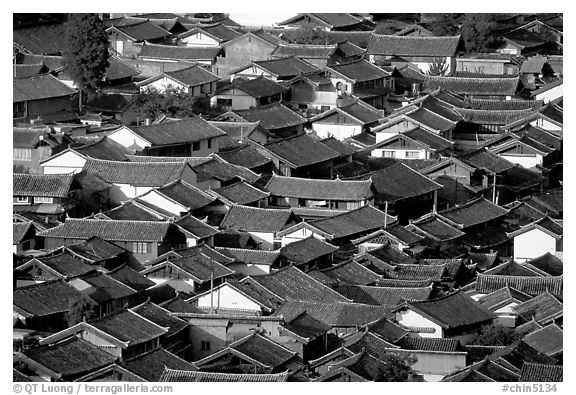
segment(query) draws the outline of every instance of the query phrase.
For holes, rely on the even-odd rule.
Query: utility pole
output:
[[[213,299],[213,283],[214,275],[213,271],[211,271],[210,284],[210,313],[211,315],[214,314]]]

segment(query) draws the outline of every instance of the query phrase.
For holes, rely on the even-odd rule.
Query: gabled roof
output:
[[[220,227],[224,229],[232,229],[242,231],[265,232],[278,232],[293,222],[298,222],[298,218],[293,214],[292,210],[276,209],[268,209],[237,205],[233,205],[221,222]]]
[[[128,345],[136,345],[160,337],[168,332],[168,328],[162,327],[136,313],[131,310],[124,310],[90,322],[89,325],[99,330]]]
[[[450,274],[445,265],[431,265],[409,264],[399,264],[394,267],[394,269],[385,273],[386,277],[395,279],[410,280],[431,280],[435,282],[441,282],[451,277]]]
[[[120,32],[127,36],[135,42],[140,42],[148,40],[154,40],[171,36],[171,33],[152,22],[147,19],[135,18],[125,18],[108,22],[109,27],[105,30],[109,33],[115,30]]]
[[[253,61],[249,64],[232,71],[231,74],[235,74],[250,68],[252,67],[261,68],[275,77],[281,79],[292,78],[302,74],[308,74],[319,70],[316,67],[305,61],[294,57],[289,57],[287,58],[282,58],[258,61]]]
[[[137,271],[126,264],[125,264],[113,270],[108,272],[108,276],[115,280],[120,282],[124,284],[137,291],[143,291],[151,287],[157,285],[153,281],[148,279]]]
[[[309,315],[305,311],[303,313],[295,317],[288,321],[284,323],[284,328],[300,337],[305,339],[312,340],[326,334],[331,328],[327,325],[315,319]]]
[[[438,216],[444,220],[452,224],[460,229],[463,229],[490,221],[501,217],[507,214],[509,210],[495,204],[482,197],[482,198],[475,199],[461,205],[456,205],[448,209],[438,212]]]
[[[132,311],[154,323],[162,327],[168,328],[167,336],[170,336],[179,332],[188,327],[188,323],[185,321],[173,315],[167,310],[149,301],[146,302],[131,309]]]
[[[281,103],[272,103],[267,105],[257,107],[245,110],[241,110],[235,111],[241,116],[251,122],[259,122],[259,126],[267,130],[273,131],[274,130],[306,124],[306,119]]]
[[[407,229],[439,241],[446,241],[453,240],[464,235],[465,233],[461,231],[456,227],[444,221],[436,215],[432,214],[428,214],[410,223],[407,227]]]
[[[310,271],[309,275],[322,281],[322,277],[326,276],[332,280],[331,283],[339,283],[359,285],[375,284],[381,277],[381,276],[362,265],[352,260],[351,261],[343,262],[326,269]],[[341,294],[343,292],[336,291]]]
[[[432,291],[432,287],[414,288],[401,288],[393,287],[371,286],[340,284],[333,289],[357,303],[361,303],[373,305],[381,305],[393,308],[406,301],[421,301],[430,299]]]
[[[188,46],[161,45],[157,44],[145,43],[138,55],[139,58],[164,59],[170,59],[194,61],[210,60],[210,61],[215,59],[221,51],[221,48],[217,47],[198,46],[194,47]]]
[[[444,382],[494,382],[498,381],[507,382],[514,382],[518,380],[518,374],[513,367],[513,370],[500,364],[485,358],[485,359],[449,374],[444,377],[441,381]]]
[[[305,199],[343,201],[354,201],[370,199],[373,195],[371,190],[372,180],[359,181],[329,180],[312,179],[280,176],[273,174],[269,181],[264,187],[272,196],[289,197],[295,197]]]
[[[308,59],[329,59],[336,51],[338,46],[336,44],[332,45],[304,44],[296,44],[280,43],[272,53],[272,57],[277,57],[281,58],[286,57],[293,57]]]
[[[13,305],[16,312],[27,317],[34,317],[45,316],[68,311],[71,303],[81,298],[82,294],[73,287],[63,281],[50,281],[18,288],[13,291]]]
[[[506,286],[493,292],[478,299],[478,302],[492,311],[495,311],[511,303],[521,303],[529,300],[533,297],[508,286]]]
[[[201,252],[196,254],[175,259],[170,259],[156,264],[140,272],[148,277],[153,277],[156,271],[168,266],[178,269],[191,276],[194,281],[200,284],[208,282],[212,279],[227,277],[233,274],[234,272]]]
[[[386,168],[371,172],[357,178],[364,179],[371,178],[375,194],[376,200],[381,202],[388,201],[392,202],[424,195],[430,193],[443,187],[442,185],[435,182],[400,162]]]
[[[72,182],[74,177],[73,174],[19,174],[13,173],[13,196],[30,196],[49,197],[66,198],[70,190]]]
[[[268,164],[272,161],[263,155],[255,148],[251,145],[232,150],[219,152],[217,155],[229,163],[239,166],[242,166],[251,169]],[[221,126],[221,123],[211,122],[227,132],[228,136],[234,138],[225,127]],[[246,131],[245,133],[250,133]]]
[[[226,135],[223,131],[200,117],[193,117],[182,120],[169,122],[161,124],[139,127],[129,127],[133,132],[148,141],[154,146],[173,145],[192,142]]]
[[[555,296],[561,296],[563,291],[563,276],[553,277],[534,277],[522,276],[496,275],[478,274],[476,280],[475,291],[482,293],[491,293],[505,286],[509,286],[530,295],[539,295],[547,290]]]
[[[265,144],[263,146],[266,150],[278,157],[291,168],[297,168],[311,165],[323,162],[340,157],[340,153],[323,144],[319,141],[305,134],[300,135]]]
[[[461,95],[488,96],[514,96],[518,85],[519,78],[486,78],[456,77],[426,76],[423,86],[423,92],[431,92],[439,88]]]
[[[189,214],[176,220],[174,224],[178,226],[187,236],[190,235],[198,239],[202,239],[207,238],[213,236],[219,232],[217,229],[196,218],[190,214]]]
[[[527,344],[523,341],[518,341],[502,349],[497,351],[488,357],[491,360],[495,361],[504,366],[509,366],[518,370],[518,372],[525,363],[530,362],[543,363],[553,365],[557,364],[557,360],[542,353]]]
[[[120,365],[125,369],[146,381],[156,382],[161,380],[166,370],[183,371],[194,370],[194,365],[173,354],[161,347],[124,361]]]
[[[522,368],[519,381],[524,382],[563,382],[563,365],[552,365],[539,363],[527,362],[522,365]]]
[[[161,221],[133,221],[111,220],[87,219],[67,218],[64,224],[54,227],[38,233],[38,236],[43,237],[65,239],[74,239],[87,240],[94,236],[113,241],[150,242],[162,242],[172,224]]]
[[[405,336],[395,343],[403,349],[414,350],[432,351],[443,352],[457,352],[461,351],[460,341],[456,339],[436,338],[415,337],[409,336]]]
[[[229,345],[229,347],[261,363],[274,369],[279,367],[285,364],[296,356],[296,352],[291,351],[275,342],[257,333],[254,333]]]
[[[276,272],[266,275],[250,277],[252,281],[257,283],[285,300],[290,300],[320,302],[329,303],[344,302],[348,302],[349,300],[293,266],[289,266]]]
[[[262,29],[250,31],[242,35],[236,37],[228,41],[221,43],[221,47],[225,48],[246,38],[250,39],[255,38],[266,44],[270,46],[275,47],[279,43],[284,41],[276,36]]]
[[[71,96],[77,92],[50,74],[42,75],[26,78],[13,79],[13,103],[19,102],[48,99],[66,96]]]
[[[297,21],[306,17],[312,19],[320,23],[324,26],[332,28],[338,28],[354,26],[359,24],[363,22],[363,20],[349,13],[300,13],[295,16],[283,21],[278,23],[278,25],[289,25]]]
[[[563,261],[550,253],[548,252],[543,255],[529,260],[523,264],[533,270],[537,270],[547,275],[554,276],[558,276],[563,274]]]
[[[188,164],[182,161],[176,162],[133,162],[104,160],[88,158],[84,166],[84,171],[90,174],[94,174],[107,182],[122,184],[130,184],[136,186],[141,186],[160,187],[174,181],[179,180],[181,175]]]
[[[459,49],[463,49],[464,44],[460,35],[455,36],[431,37],[420,37],[408,36],[375,34],[373,33],[368,44],[367,54],[372,55],[401,56],[442,57],[455,56]]]
[[[159,75],[151,77],[136,84],[141,87],[149,84],[162,78],[166,77],[175,81],[187,87],[194,87],[212,83],[221,80],[221,78],[207,70],[198,64],[193,64],[195,65],[173,71],[166,71]]]
[[[339,248],[311,236],[304,239],[292,242],[284,246],[280,250],[280,255],[282,258],[295,265],[304,264],[337,251]]]
[[[95,263],[117,257],[127,252],[124,248],[120,247],[113,243],[96,236],[94,236],[82,243],[71,245],[66,248],[90,263]]]
[[[327,43],[334,44],[341,43],[347,41],[361,48],[367,48],[368,44],[373,32],[371,31],[329,31],[325,33]]]
[[[369,354],[377,358],[385,358],[390,351],[399,347],[366,330],[344,336],[342,340],[345,348],[355,353],[361,352],[364,350]]]
[[[31,360],[36,364],[40,365],[42,370],[47,370],[50,377],[55,380],[61,380],[70,381],[83,375],[112,364],[117,360],[117,358],[99,347],[77,337],[72,337],[64,341],[30,350],[22,351],[26,360]]]
[[[328,66],[326,69],[329,73],[334,73],[339,75],[352,82],[361,82],[370,81],[378,79],[390,77],[392,74],[375,65],[363,59],[352,62]]]
[[[165,370],[157,381],[162,382],[243,382],[286,382],[288,378],[289,372],[287,371],[283,373],[260,373],[256,374],[240,373],[230,373],[208,372],[189,370],[180,370],[165,368]]]
[[[546,215],[546,216],[527,225],[521,227],[517,230],[508,234],[509,237],[515,237],[525,233],[532,230],[537,229],[548,234],[556,239],[559,239],[563,237],[563,226],[558,223]]]
[[[27,235],[31,228],[36,231],[33,221],[27,221],[25,222],[13,222],[13,246],[23,241]]]
[[[233,39],[242,35],[235,30],[230,28],[223,24],[219,23],[213,24],[197,25],[191,29],[179,35],[179,38],[185,38],[190,36],[199,32],[203,33],[215,39],[220,42],[225,42]]]
[[[514,167],[514,164],[490,151],[486,149],[481,149],[458,157],[459,160],[477,169],[482,169],[489,172],[498,174],[507,171]]]
[[[233,262],[241,263],[259,265],[265,265],[272,266],[278,259],[280,255],[280,251],[271,251],[237,248],[219,247],[215,247],[215,250],[235,260]]]
[[[71,278],[81,276],[94,271],[96,269],[73,255],[66,252],[66,250],[62,251],[52,255],[35,258],[16,268],[17,271],[24,271],[32,265],[41,266],[45,271],[54,273],[60,278]]]
[[[135,295],[137,291],[129,286],[103,273],[99,273],[80,278],[70,279],[70,284],[94,301],[99,304],[102,304],[112,300],[126,299],[127,298]]]
[[[86,157],[97,159],[120,161],[127,161],[126,155],[132,153],[132,151],[116,142],[106,137],[102,137],[93,142],[77,147],[70,148],[74,151]]]
[[[549,356],[554,357],[560,355],[563,351],[563,330],[556,324],[545,325],[542,329],[539,329],[526,335],[523,339],[527,344],[542,353]]]
[[[458,291],[433,300],[418,302],[407,302],[405,306],[423,315],[427,318],[433,321],[445,329],[450,329],[472,325],[477,325],[491,321],[496,317],[493,313],[482,305],[463,293]]]
[[[249,169],[245,167],[232,164],[227,162],[217,154],[211,154],[211,160],[193,166],[194,170],[198,175],[198,182],[210,179],[214,179],[218,180],[222,183],[231,181],[232,180],[246,180],[247,182],[254,183],[261,177]]]
[[[517,314],[527,321],[533,319],[540,324],[544,325],[554,320],[563,316],[563,303],[548,291],[547,291],[514,307]]]
[[[94,218],[100,219],[123,220],[150,221],[159,221],[168,219],[175,216],[173,214],[148,203],[143,200],[138,198],[124,202],[119,206],[104,212],[100,213],[94,215]]]
[[[57,24],[43,25],[25,28],[13,28],[13,43],[25,52],[36,54],[58,54],[64,51],[65,47],[65,24],[61,23]]]
[[[383,117],[374,107],[368,105],[362,101],[357,101],[353,103],[342,107],[335,107],[332,109],[311,118],[308,122],[316,122],[323,123],[322,120],[334,114],[340,114],[350,118],[362,125],[373,124]]]
[[[238,89],[255,98],[260,98],[273,96],[281,93],[287,91],[287,88],[263,76],[256,77],[258,78],[244,80],[242,79],[235,79],[229,86],[225,86],[219,89],[218,94],[219,92],[231,89]]]

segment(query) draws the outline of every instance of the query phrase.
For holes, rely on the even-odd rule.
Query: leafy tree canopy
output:
[[[473,344],[475,345],[492,346],[506,346],[511,344],[520,339],[520,336],[514,332],[515,331],[511,328],[504,327],[500,325],[487,325],[482,328],[480,335]]]
[[[105,76],[106,69],[109,65],[108,60],[109,55],[108,50],[108,37],[105,31],[105,27],[97,14],[70,14],[66,26],[66,38],[65,36],[66,47],[64,55],[68,71],[79,89],[91,96],[96,93],[101,83]]]
[[[210,107],[209,98],[196,98],[181,89],[169,87],[163,92],[152,89],[144,93],[140,93],[137,102],[137,104],[144,113],[151,118],[155,118],[159,116],[164,115],[171,117],[178,117],[182,118],[189,117],[200,114],[207,115],[218,114],[224,112],[222,108],[218,107]]]
[[[374,381],[379,382],[405,382],[410,381],[414,373],[411,367],[413,365],[417,362],[416,358],[407,354],[394,353],[388,352],[383,359],[384,364],[379,364],[376,370]]]
[[[310,44],[325,45],[330,44],[329,35],[323,30],[310,28],[309,26],[304,28],[300,28],[288,31],[284,35],[284,39],[290,42],[301,44]]]

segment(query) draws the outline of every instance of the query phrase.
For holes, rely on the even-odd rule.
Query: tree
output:
[[[376,373],[373,378],[375,382],[406,382],[411,380],[414,373],[411,367],[413,365],[417,362],[416,358],[407,354],[402,354],[389,352],[383,357],[382,361],[386,364],[380,364],[376,369]]]
[[[325,45],[330,44],[330,38],[328,34],[324,30],[311,28],[309,27],[305,27],[288,31],[284,34],[283,38],[290,42],[301,44],[310,44]]]
[[[429,64],[429,69],[427,72],[428,75],[435,76],[443,76],[446,72],[448,70],[448,66],[446,63],[446,58],[442,57],[438,58],[434,58],[432,62],[432,63]]]
[[[428,27],[435,35],[440,36],[451,36],[456,35],[460,33],[460,27],[464,14],[452,13],[448,13],[446,14],[433,14],[429,16],[433,19],[433,23],[428,23]]]
[[[196,98],[189,94],[182,89],[168,87],[164,92],[160,92],[154,89],[139,94],[137,105],[148,117],[155,118],[161,115],[165,115],[171,117],[178,117],[182,118],[194,116],[198,114],[207,115],[223,113],[221,106],[210,107],[209,99],[205,97]]]
[[[68,326],[70,327],[84,320],[88,320],[97,317],[97,307],[93,301],[86,296],[82,295],[82,296],[76,299],[69,302],[69,307],[67,315]]]
[[[65,38],[66,48],[64,52],[64,56],[68,71],[79,90],[81,95],[81,104],[89,98],[93,97],[98,90],[105,76],[106,69],[109,64],[108,59],[109,55],[108,50],[108,37],[103,24],[96,14],[70,14],[65,29]],[[83,94],[84,92],[88,97],[84,99]]]
[[[492,34],[496,27],[497,26],[493,14],[465,14],[462,23],[461,34],[467,50],[469,52],[486,52],[493,46],[497,39]]]
[[[514,332],[513,328],[507,328],[496,324],[483,326],[479,337],[475,340],[474,345],[493,346],[506,346],[511,344],[520,339],[521,336]]]

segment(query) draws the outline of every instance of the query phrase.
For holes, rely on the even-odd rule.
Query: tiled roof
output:
[[[429,338],[405,336],[399,340],[396,344],[400,346],[402,349],[417,350],[435,351],[444,352],[456,352],[460,351],[460,342],[456,339],[434,338]]]
[[[535,111],[531,109],[511,110],[499,110],[495,111],[491,110],[475,109],[459,109],[457,110],[465,122],[473,123],[481,125],[506,125],[510,123],[524,118]]]
[[[460,156],[457,158],[465,163],[478,169],[483,169],[497,174],[509,170],[514,167],[514,164],[486,149],[481,149],[471,153]]]
[[[456,77],[427,76],[423,85],[423,92],[431,92],[439,88],[461,95],[490,96],[501,96],[499,95],[512,96],[515,94],[519,80],[518,78],[478,78]]]
[[[305,134],[300,135],[269,143],[264,145],[264,148],[280,158],[290,166],[294,168],[302,167],[319,163],[340,157],[340,153],[323,144],[319,141]]]
[[[414,288],[429,287],[433,283],[432,279],[417,280],[413,280],[393,279],[384,278],[378,281],[378,285],[383,287],[406,288]]]
[[[125,184],[130,184],[136,186],[141,186],[160,187],[178,179],[188,164],[184,162],[131,162],[103,160],[88,158],[84,166],[84,171],[90,174],[93,174],[110,183]]]
[[[116,56],[110,56],[108,60],[110,65],[106,69],[106,79],[110,81],[132,77],[134,77],[142,72],[133,67]]]
[[[337,48],[337,45],[327,45],[305,44],[288,44],[280,43],[272,53],[272,57],[295,57],[307,59],[329,59],[335,52]]]
[[[521,372],[519,381],[524,382],[563,382],[563,365],[553,365],[537,363],[527,362],[523,364]]]
[[[367,48],[370,39],[372,35],[372,31],[330,31],[325,33],[326,39],[328,43],[333,44],[341,43],[347,41],[362,48]]]
[[[259,125],[267,130],[272,130],[296,126],[306,123],[306,119],[287,107],[280,103],[273,103],[271,104],[245,110],[241,110],[237,111],[241,116],[251,122],[260,122]]]
[[[530,295],[539,295],[547,290],[555,296],[561,296],[563,291],[563,276],[553,277],[533,277],[521,276],[499,275],[494,275],[478,274],[475,288],[477,292],[484,293],[491,293],[503,287],[508,286]]]
[[[164,59],[189,60],[191,61],[210,60],[214,60],[222,49],[218,47],[213,47],[199,46],[195,47],[187,46],[162,45],[146,43],[142,48],[138,56],[141,58]]]
[[[105,240],[99,237],[93,237],[84,242],[66,247],[84,259],[94,263],[117,257],[126,252],[124,248],[120,247],[113,243]]]
[[[359,353],[364,350],[371,355],[377,358],[386,358],[391,349],[399,348],[397,346],[368,331],[363,332],[357,332],[343,337],[343,346],[347,349],[355,353]]]
[[[327,269],[319,270],[320,274],[328,277],[336,283],[352,284],[357,285],[367,285],[376,283],[381,277],[381,276],[362,265],[352,260],[352,261],[342,263],[331,267]],[[312,277],[316,277],[315,275],[317,271],[316,270],[309,273]]]
[[[558,223],[546,215],[542,218],[527,225],[521,227],[517,230],[508,234],[511,238],[521,234],[534,229],[538,229],[556,238],[561,238],[563,235],[563,226]]]
[[[245,167],[251,169],[261,166],[265,165],[271,162],[270,158],[265,157],[252,146],[250,145],[229,151],[219,152],[218,155],[226,161],[232,164]],[[225,128],[214,122],[212,123],[224,130],[228,133]],[[230,134],[228,134],[231,138]]]
[[[135,307],[130,310],[162,327],[168,328],[167,336],[170,336],[188,327],[188,323],[185,321],[173,315],[167,310],[149,301],[141,305]]]
[[[232,229],[242,231],[264,232],[266,233],[273,232],[277,232],[283,229],[293,221],[297,222],[295,217],[291,210],[257,208],[248,206],[234,205],[230,209],[219,226],[224,229]]]
[[[432,292],[432,287],[416,288],[405,288],[389,287],[352,285],[342,284],[337,286],[333,289],[357,303],[362,303],[366,304],[387,306],[393,308],[405,301],[419,301],[428,300]]]
[[[278,23],[278,25],[289,25],[305,17],[319,21],[332,28],[337,28],[348,27],[360,24],[362,21],[361,19],[348,13],[300,13],[284,21]]]
[[[236,71],[240,71],[255,65],[267,71],[278,78],[291,78],[302,74],[306,74],[314,72],[318,70],[316,67],[305,61],[294,57],[284,58],[258,61],[252,61],[252,65],[245,66]]]
[[[286,322],[285,322],[284,326],[290,331],[302,337],[310,339],[314,339],[327,333],[331,328],[327,325],[315,319],[309,315],[304,312],[297,316]]]
[[[252,183],[258,180],[260,176],[252,171],[245,167],[231,164],[222,159],[219,155],[215,154],[210,161],[199,164],[200,165],[193,166],[198,175],[198,181],[214,178],[222,182],[227,182],[236,179],[242,179]]]
[[[235,248],[219,247],[215,247],[215,250],[229,257],[235,259],[233,261],[247,264],[264,265],[272,265],[276,262],[280,255],[280,251],[272,251],[258,250]]]
[[[158,221],[170,218],[174,215],[168,212],[160,211],[161,209],[139,199],[134,199],[123,203],[119,206],[104,212],[96,214],[94,218],[102,219],[121,220],[152,221]]]
[[[285,260],[295,265],[302,264],[313,261],[313,260],[332,253],[338,250],[339,248],[311,236],[304,239],[292,242],[284,246],[280,249],[280,256]]]
[[[492,111],[495,116],[501,111],[520,110],[525,110],[529,109],[533,110],[537,110],[541,108],[544,103],[540,100],[520,100],[516,99],[508,100],[479,99],[471,98],[466,101],[470,109]]]
[[[511,303],[515,301],[521,303],[530,300],[532,297],[529,295],[507,286],[502,288],[480,298],[477,301],[492,311],[494,311],[502,307],[507,304]]]
[[[164,308],[172,313],[186,313],[201,314],[205,314],[205,312],[187,302],[180,296],[162,303],[162,307]]]
[[[447,241],[455,239],[464,235],[465,234],[455,227],[443,221],[435,215],[427,215],[410,223],[407,227],[408,230],[412,230],[417,233],[421,233],[425,236],[431,237],[440,241]]]
[[[230,86],[221,89],[228,89],[231,87],[239,89],[243,91],[253,97],[258,98],[273,96],[280,93],[285,92],[287,88],[263,76],[259,76],[259,77],[252,79],[243,80],[239,79],[235,79]]]
[[[32,221],[27,221],[29,222],[13,222],[13,245],[15,245],[23,241],[24,238],[30,229],[30,228],[34,226]]]
[[[444,377],[441,381],[444,382],[493,382],[497,381],[506,382],[514,382],[518,380],[518,375],[515,370],[512,370],[488,359],[484,359],[480,361],[450,374]]]
[[[359,151],[360,149],[346,142],[337,139],[333,137],[329,137],[321,140],[322,144],[323,144],[336,151],[343,155],[351,155]]]
[[[309,315],[319,321],[332,327],[358,327],[375,321],[389,314],[390,310],[387,307],[361,304],[357,303],[341,303],[327,302],[322,303],[311,301],[287,301],[276,311],[275,315],[281,315],[288,321],[299,315],[304,311]]]
[[[496,352],[488,357],[491,360],[499,362],[501,364],[511,365],[519,371],[524,364],[528,362],[544,363],[546,364],[555,365],[558,361],[554,358],[548,356],[531,347],[523,341],[518,341]]]
[[[445,265],[430,265],[432,266],[415,264],[399,264],[394,267],[394,269],[385,273],[386,277],[394,279],[409,280],[431,280],[437,282],[443,281],[451,275],[448,272]]]
[[[137,291],[127,285],[116,280],[106,274],[100,273],[70,280],[70,284],[94,301],[99,304],[102,304],[114,299],[121,299],[134,296]]]
[[[270,290],[265,286],[256,281],[251,277],[247,277],[238,282],[233,284],[234,286],[254,300],[270,309],[275,310],[285,302],[285,298],[281,297],[274,292]]]
[[[108,272],[108,276],[138,291],[142,291],[151,287],[155,285],[155,283],[144,276],[137,271],[127,265],[124,265],[112,271]]]
[[[264,188],[273,196],[288,197],[295,197],[305,199],[342,201],[352,201],[365,200],[372,197],[372,193],[371,188],[372,184],[371,180],[359,181],[327,180],[313,179],[279,176],[273,174]]]
[[[558,276],[563,274],[563,261],[550,253],[548,252],[543,255],[525,262],[525,265],[531,269],[535,268],[551,276]]]
[[[117,358],[99,347],[77,337],[73,337],[65,341],[46,346],[24,351],[23,354],[28,358],[40,365],[59,375],[59,379],[68,381],[109,365],[115,362]]]
[[[427,37],[401,36],[389,35],[372,34],[367,49],[367,54],[372,55],[403,56],[440,57],[455,56],[458,50],[463,46],[461,36]]]
[[[235,350],[263,364],[271,367],[274,369],[280,367],[293,358],[297,352],[293,352],[271,340],[259,334],[255,333],[230,344],[230,348]]]
[[[77,147],[73,147],[73,150],[85,156],[97,159],[119,161],[127,161],[126,155],[131,153],[132,151],[110,139],[105,137],[98,139],[94,142]]]
[[[181,180],[179,180],[157,189],[158,192],[183,205],[191,210],[195,210],[207,206],[216,200],[211,196],[196,187]]]
[[[85,219],[67,218],[64,224],[55,227],[38,233],[38,236],[43,237],[65,239],[76,239],[87,240],[93,236],[97,236],[107,240],[115,241],[150,242],[162,242],[171,224],[166,222],[154,221],[133,221],[111,220]]]
[[[139,127],[130,127],[134,132],[148,141],[154,146],[170,145],[193,142],[225,135],[223,131],[200,117],[193,117],[178,121],[167,122],[162,124]]]
[[[221,42],[229,41],[242,35],[235,30],[230,28],[225,25],[220,23],[205,25],[197,25],[197,27],[191,29],[179,35],[182,38],[189,37],[189,36],[198,32],[203,32],[216,38]]]
[[[442,185],[415,171],[402,163],[398,163],[383,169],[378,170],[359,177],[363,179],[371,178],[375,194],[376,200],[381,202],[388,201],[393,202],[426,194],[442,188]]]
[[[21,47],[33,54],[55,54],[62,53],[65,49],[65,24],[53,24],[19,29],[13,29],[13,42],[20,47]]]
[[[230,185],[209,191],[209,193],[235,204],[243,205],[253,203],[266,198],[271,194],[262,191],[243,181]]]
[[[362,82],[385,78],[390,77],[392,74],[375,65],[365,60],[359,60],[343,64],[333,65],[327,67],[327,72],[334,72],[343,76],[355,82]]]
[[[73,95],[77,92],[49,74],[42,75],[26,78],[13,79],[13,103],[20,102],[47,99]]]
[[[482,305],[460,291],[432,300],[417,302],[411,302],[406,305],[412,309],[437,323],[443,328],[448,329],[477,324],[491,322],[495,317],[493,313]]]
[[[193,87],[211,83],[220,80],[221,78],[207,70],[198,64],[188,67],[172,71],[168,71],[164,72],[164,75],[170,77],[186,86]],[[143,86],[162,78],[163,75],[155,76],[141,82],[139,86]]]
[[[142,272],[144,274],[154,273],[157,269],[167,265],[173,265],[180,269],[194,278],[195,282],[202,284],[211,280],[211,278],[217,278],[226,277],[232,275],[234,272],[206,255],[198,252],[197,254],[176,259],[167,260],[167,261],[159,263],[149,268]]]
[[[207,238],[216,234],[220,232],[217,229],[211,226],[189,214],[175,221],[174,224],[181,228],[184,233],[188,233],[200,239]]]
[[[438,215],[442,218],[449,221],[457,226],[461,228],[465,228],[484,223],[501,217],[508,213],[509,211],[491,202],[484,198],[479,198],[463,204],[438,212]]]
[[[86,263],[81,259],[63,251],[64,252],[44,257],[39,257],[35,259],[61,275],[69,278],[83,275],[95,271],[94,267]]]
[[[410,112],[405,115],[409,120],[413,120],[420,124],[424,125],[433,130],[436,130],[440,132],[444,132],[455,128],[456,122],[449,119],[436,113],[436,112],[425,107],[420,107],[413,111]]]
[[[367,328],[369,332],[373,333],[377,335],[390,342],[395,343],[400,339],[408,334],[408,331],[402,327],[386,318],[380,318],[366,325],[362,328]]]
[[[227,373],[209,372],[177,370],[166,368],[160,377],[157,381],[162,382],[287,382],[289,372],[272,374],[268,373],[251,374]]]
[[[319,282],[293,266],[289,267],[267,275],[252,277],[252,281],[256,282],[270,291],[286,300],[292,300],[331,303],[342,302],[348,302],[349,300]]]
[[[13,78],[27,78],[36,76],[43,73],[41,71],[45,70],[45,66],[41,63],[37,64],[13,64]]]
[[[563,303],[546,290],[545,292],[519,304],[512,309],[526,321],[533,319],[540,324],[544,325],[556,318],[562,317],[563,313]]]
[[[139,344],[159,337],[167,333],[167,329],[155,324],[130,310],[126,310],[89,322],[90,325],[100,330],[121,341],[129,343],[131,345]]]
[[[526,335],[523,339],[527,344],[540,352],[553,357],[557,356],[563,352],[563,330],[556,324],[545,325],[542,329],[539,329]]]
[[[45,316],[57,313],[67,312],[70,307],[70,303],[81,298],[82,294],[69,284],[62,281],[49,281],[41,283],[18,288],[13,291],[13,306],[18,309],[21,314],[32,316]]]
[[[166,371],[166,370],[183,371],[193,370],[195,366],[190,363],[162,348],[158,348],[154,350],[147,352],[136,357],[122,362],[121,365],[125,369],[147,381],[154,382],[160,381]]]
[[[154,40],[171,36],[171,33],[152,22],[146,19],[131,19],[126,18],[109,22],[107,32],[113,27],[138,42]]]
[[[442,151],[447,149],[453,146],[452,142],[436,134],[429,132],[419,126],[402,134],[412,139],[422,143],[437,151]]]

